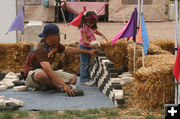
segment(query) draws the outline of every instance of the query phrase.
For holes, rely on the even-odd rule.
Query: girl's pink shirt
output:
[[[96,31],[96,29],[92,29],[86,25],[84,23],[82,28],[80,28],[80,37],[79,41],[80,45],[82,45],[88,47],[92,47],[89,45],[85,44],[83,40],[82,35],[83,31],[85,34],[86,32],[87,40],[91,42],[91,41],[95,41],[96,39],[94,34]]]

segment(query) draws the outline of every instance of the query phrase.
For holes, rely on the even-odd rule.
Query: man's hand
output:
[[[96,54],[101,50],[97,49],[91,49],[93,50],[89,50],[89,54],[96,56]]]
[[[70,97],[74,96],[75,90],[71,89],[66,83],[63,87],[64,91],[65,91],[67,96],[72,96]]]
[[[102,34],[102,38],[106,40],[107,43],[108,41],[108,39],[103,35]]]

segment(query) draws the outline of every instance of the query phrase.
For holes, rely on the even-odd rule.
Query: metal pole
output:
[[[139,27],[140,22],[140,18],[141,8],[140,10],[141,6],[140,8],[141,3],[140,5],[141,1],[142,0],[138,0],[138,12],[137,23],[137,27]]]
[[[61,5],[60,7],[61,13],[64,21],[66,25],[66,21],[65,16]]]
[[[18,13],[18,0],[16,0],[16,17]],[[18,31],[16,31],[16,42],[19,42],[18,37]]]
[[[139,30],[139,26],[140,12],[140,0],[138,0],[138,10],[137,8],[138,12],[137,23],[137,32]],[[136,55],[136,41],[134,44],[134,51],[133,64],[133,71],[134,73],[136,69],[135,69]]]
[[[177,43],[177,48],[179,46],[180,42],[180,32],[179,34],[180,30],[180,13],[179,15],[180,12],[179,1],[177,1],[178,3],[178,12],[177,10],[178,14],[179,24],[178,26],[179,30],[178,32],[179,36],[177,40],[178,40]],[[178,95],[178,104],[180,104],[180,91],[177,91]],[[180,84],[178,82],[177,87],[178,87],[177,90],[180,89]],[[179,79],[180,81],[180,78]]]
[[[142,47],[142,67],[144,67],[144,49]],[[143,0],[141,0],[141,12],[144,12],[143,11]],[[140,19],[141,17],[141,13],[140,14]]]
[[[178,26],[177,22],[178,18],[177,20],[178,13],[177,8],[178,7],[177,2],[178,4],[177,0],[175,0],[174,7],[175,5],[175,50],[176,48],[175,53],[175,59],[177,55],[177,46],[178,48],[177,43],[177,39],[178,41],[177,37],[178,29],[177,31],[178,27],[177,24]],[[178,84],[175,78],[175,104],[178,104]]]

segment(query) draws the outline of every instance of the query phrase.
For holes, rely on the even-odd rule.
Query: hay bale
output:
[[[160,63],[164,65],[168,65],[169,64],[169,60],[166,60],[170,58],[173,62],[173,59],[175,63],[175,57],[169,53],[170,54],[166,54],[156,55],[158,54],[152,55],[147,55],[144,60],[144,67],[150,67],[154,65],[158,65]],[[142,67],[142,57],[139,57],[136,62],[136,69],[138,69]]]
[[[126,65],[128,64],[127,53],[127,48],[128,44],[127,40],[123,39],[120,40],[118,40],[112,47],[112,41],[110,41],[107,43],[102,43],[101,49],[106,53],[106,57],[115,64],[116,69],[120,69],[124,66],[122,65]]]
[[[24,66],[25,64],[26,58],[30,50],[35,44],[36,43],[30,42],[22,42],[20,43],[0,43],[0,48],[2,53],[0,57],[1,60],[0,65],[0,72],[6,73],[10,71],[17,72],[23,71]]]
[[[127,56],[128,54],[128,71],[132,73],[133,71],[133,66],[134,52],[134,43],[130,43],[129,45],[128,43],[127,52],[128,50]],[[136,54],[135,61],[137,61],[137,58],[142,56],[142,46],[138,45],[136,45]]]
[[[73,73],[79,72],[80,70],[80,55],[76,55],[67,53],[60,53],[62,54],[58,54],[56,55],[54,63],[52,65],[53,68],[59,68],[59,67],[63,68],[63,70]],[[79,43],[78,42],[76,43],[66,45],[64,46],[71,47],[79,47]]]
[[[171,53],[167,51],[163,50],[162,49],[162,48],[153,44],[150,44],[148,50],[147,56],[150,55],[165,54],[170,55]],[[132,72],[133,70],[133,65],[134,51],[134,44],[129,44],[127,49],[128,51],[128,66],[129,72]],[[142,48],[144,48],[140,45],[136,45],[136,55],[135,59],[136,63],[140,61],[141,58],[142,60]],[[136,67],[139,68],[141,67]]]
[[[174,40],[153,40],[149,42],[151,43],[158,46],[164,50],[165,50],[169,52],[172,54],[174,54],[175,50],[174,52],[175,44]]]
[[[174,66],[174,62],[175,60],[173,55],[169,55],[169,56],[165,58],[164,54],[161,59],[163,60],[159,61],[161,60],[154,60],[156,61],[152,62],[153,66],[149,67],[143,67],[136,71],[135,74],[135,81],[136,79],[135,87],[135,91],[136,101],[137,105],[141,108],[152,109],[162,107],[160,108],[164,107],[164,104],[169,104],[173,103],[174,99],[174,77],[172,71],[172,70]]]
[[[119,69],[120,69],[126,64],[127,66],[127,47],[128,43],[127,41],[122,39],[123,40],[119,40],[114,46],[112,46],[112,42],[110,41],[107,43],[101,43],[101,50],[105,52],[106,53],[106,57],[114,63],[116,68]],[[55,60],[54,67],[58,66],[60,62],[62,64],[63,70],[68,70],[70,72],[75,73],[80,71],[80,55],[76,55],[65,53],[60,54],[62,55],[57,55]],[[78,47],[79,44],[77,43],[72,44],[67,45],[65,46],[74,47]],[[92,57],[92,61],[94,58],[95,57]]]

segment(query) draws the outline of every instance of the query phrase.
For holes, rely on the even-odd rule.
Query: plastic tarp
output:
[[[133,11],[135,7],[138,7],[137,0],[132,0],[128,2],[127,0],[109,0],[109,21],[128,21],[129,17],[130,18]],[[145,21],[163,21],[163,20],[165,17],[166,4],[168,4],[168,0],[145,0],[149,2],[145,2],[144,0],[143,10]]]
[[[66,11],[67,9],[70,13],[71,12],[75,14],[78,14],[82,12],[83,11],[83,7],[86,6],[87,11],[91,11],[95,10],[98,15],[105,15],[106,13],[105,8],[106,2],[65,2]]]
[[[41,5],[31,5],[29,6],[25,6],[25,20],[24,20],[25,22],[32,21],[43,21],[54,22],[55,14],[55,10],[54,6],[49,6],[48,8],[44,7]]]

